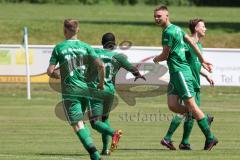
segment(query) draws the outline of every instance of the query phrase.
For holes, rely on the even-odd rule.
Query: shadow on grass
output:
[[[206,27],[209,29],[220,29],[225,31],[226,32],[231,33],[236,32],[240,32],[240,22],[207,22],[206,20]],[[138,21],[134,22],[120,21],[89,21],[83,20],[85,21],[80,21],[80,23],[84,24],[88,24],[105,25],[109,24],[111,25],[115,25],[113,24],[120,25],[125,25],[142,26],[156,26],[154,22]],[[182,27],[188,27],[188,22],[173,21],[172,23]]]
[[[83,157],[84,156],[88,156],[88,154],[83,154],[69,153],[37,153],[34,155],[47,156],[78,156]]]
[[[116,150],[123,151],[165,151],[169,149],[164,149],[158,148],[158,149],[144,148],[120,148]]]

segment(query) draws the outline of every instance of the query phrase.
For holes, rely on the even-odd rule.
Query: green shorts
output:
[[[78,97],[68,96],[64,96],[63,99],[63,108],[68,121],[71,125],[77,124],[78,122],[83,120],[84,118],[84,114],[86,109],[89,105],[89,99],[84,97]]]
[[[195,95],[194,98],[195,96],[195,101],[199,108],[200,106],[200,89],[198,88],[199,89],[194,89],[195,91]]]
[[[179,71],[180,72],[175,72],[170,74],[170,81],[168,85],[168,95],[178,95],[180,99],[184,100],[187,99],[191,98],[191,97],[195,96],[194,85],[194,80],[192,76],[192,73],[185,72]]]
[[[109,113],[112,109],[112,105],[114,100],[114,96],[115,90],[114,86],[106,86],[105,84],[104,89],[104,91],[108,93],[110,93],[105,100],[93,100],[95,99],[90,100],[90,105],[89,109],[90,113],[90,116],[96,117],[97,116],[108,115]],[[111,95],[113,96],[110,96]]]

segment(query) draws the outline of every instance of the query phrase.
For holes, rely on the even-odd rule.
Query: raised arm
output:
[[[135,77],[134,81],[135,81],[140,78],[146,81],[146,78],[142,75],[141,74],[137,68],[137,67],[134,66],[128,61],[126,56],[122,54],[118,54],[113,57],[114,59],[115,57],[115,61],[120,64],[121,68],[122,67],[133,74]]]

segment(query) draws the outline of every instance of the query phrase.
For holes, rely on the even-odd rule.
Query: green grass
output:
[[[204,137],[201,133],[195,122],[195,124],[191,138],[191,144],[194,150],[190,152],[179,151],[179,150],[173,152],[168,150],[161,146],[159,142],[166,132],[169,125],[169,120],[173,114],[167,109],[166,102],[166,94],[154,97],[137,98],[136,106],[128,106],[123,100],[119,98],[119,105],[111,114],[111,123],[113,127],[123,129],[124,135],[120,142],[119,149],[106,159],[121,160],[134,160],[138,159],[143,160],[154,160],[158,159],[167,160],[229,160],[238,160],[240,156],[239,150],[240,146],[239,140],[240,130],[239,126],[240,120],[240,110],[239,105],[240,87],[220,87],[212,88],[204,87],[202,90],[202,104],[201,108],[206,112],[215,116],[214,122],[212,126],[212,129],[220,142],[211,152],[202,151],[204,143]],[[32,86],[32,100],[26,100],[25,85],[17,85],[1,84],[0,103],[0,160],[56,160],[85,160],[89,159],[87,153],[83,148],[75,135],[67,123],[57,118],[55,114],[55,106],[60,100],[60,95],[50,89],[48,85],[38,85],[36,84]],[[182,133],[182,125],[174,135],[174,139],[176,146],[180,142]],[[99,134],[92,130],[92,132],[97,148],[101,149],[101,142]],[[160,118],[156,120],[149,118],[151,114],[157,114]],[[148,88],[145,87],[141,88],[135,88],[140,92]],[[135,117],[140,112],[140,118]]]
[[[28,26],[30,35],[29,42],[31,44],[55,44],[63,39],[62,28],[63,19],[68,18],[74,18],[80,20],[81,24],[80,39],[94,45],[99,44],[102,34],[106,32],[114,32],[117,36],[119,42],[126,40],[132,41],[133,45],[160,46],[161,29],[154,24],[153,15],[154,6],[150,6],[138,5],[133,7],[129,6],[100,5],[92,6],[70,5],[55,5],[51,4],[43,5],[21,4],[0,4],[0,30],[1,34],[0,39],[0,44],[17,44],[21,43],[22,37],[22,30],[24,26]],[[200,17],[206,20],[206,25],[208,29],[207,35],[204,41],[204,47],[215,47],[240,48],[240,25],[239,8],[225,8],[203,7],[170,7],[170,14],[172,22],[183,27],[187,32],[187,24],[190,18]]]

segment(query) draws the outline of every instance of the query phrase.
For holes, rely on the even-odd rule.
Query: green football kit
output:
[[[194,96],[194,85],[193,87],[194,80],[192,76],[191,70],[186,60],[185,53],[185,48],[183,38],[185,34],[186,33],[182,31],[180,27],[176,26],[177,25],[170,24],[168,27],[163,30],[162,37],[162,46],[168,46],[171,48],[167,62],[169,70],[170,76],[170,81],[168,87],[168,94],[171,95],[171,94],[178,95],[182,100],[190,98]]]
[[[170,80],[168,88],[168,94],[178,95],[180,99],[185,100],[194,97],[197,104],[200,104],[200,79],[199,75],[201,67],[201,63],[199,62],[197,57],[194,51],[190,46],[187,53],[185,53],[186,48],[185,47],[184,38],[185,34],[180,27],[176,26],[177,25],[170,24],[163,30],[162,37],[162,43],[163,47],[168,46],[171,48],[167,62],[169,69],[170,76]],[[214,136],[210,130],[207,120],[206,116],[198,121],[198,124],[206,138],[206,142],[209,142],[214,139]],[[171,143],[171,138],[176,129],[181,122],[182,118],[176,115],[171,122],[170,126],[166,135],[164,139]],[[189,144],[189,137],[192,129],[193,123],[193,118],[187,118],[184,125],[184,131],[183,135],[182,144]],[[197,45],[200,46],[200,44]]]
[[[65,114],[68,120],[71,125],[76,125],[78,122],[83,120],[85,110],[89,104],[89,96],[90,96],[88,87],[85,81],[85,69],[88,65],[92,65],[95,59],[99,58],[98,57],[91,46],[79,40],[66,40],[58,44],[57,44],[53,50],[50,60],[50,64],[55,65],[59,63],[61,79],[61,86],[63,102],[63,106]],[[79,139],[82,143],[84,147],[88,152],[91,159],[96,160],[100,160],[100,155],[93,143],[90,132],[86,124],[76,132],[75,132]]]
[[[87,66],[92,64],[94,60],[98,57],[94,51],[94,49],[87,44],[78,40],[66,40],[56,46],[53,51],[50,60],[50,64],[56,65],[58,62],[60,67],[62,96],[64,104],[64,109],[66,113],[67,118],[71,124],[77,123],[78,121],[83,119],[84,112],[87,106],[88,102],[89,95],[88,88],[87,84],[85,80],[85,69]]]
[[[108,96],[107,100],[101,101],[103,100],[94,99],[90,100],[90,122],[93,128],[102,134],[103,149],[102,153],[106,151],[107,151],[109,142],[110,136],[113,136],[115,131],[110,125],[109,118],[109,114],[112,109],[112,105],[114,100],[115,86],[115,81],[116,75],[120,68],[123,68],[133,73],[134,74],[135,69],[133,65],[129,62],[123,54],[121,54],[105,49],[95,49],[95,51],[104,64],[105,68],[105,76],[104,91],[107,93],[111,94],[113,96]],[[88,83],[88,86],[92,88],[96,88],[99,82],[97,75],[96,69],[92,66],[87,69],[86,75]]]

